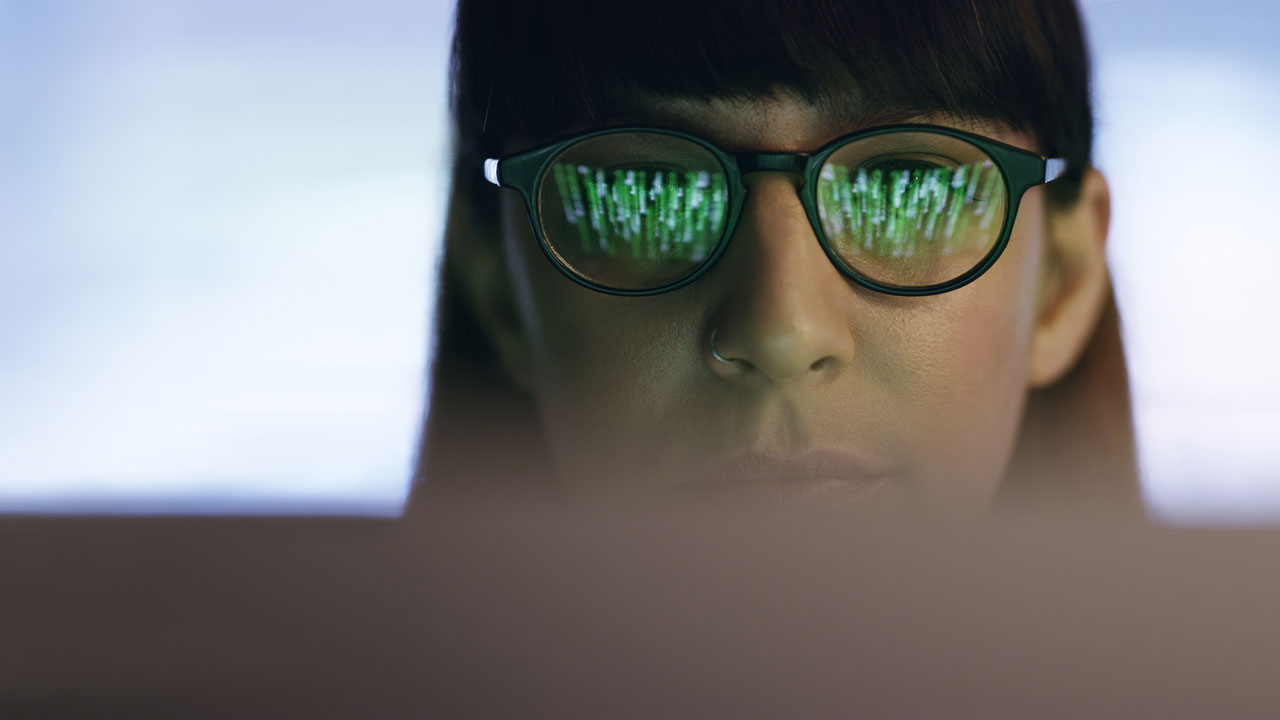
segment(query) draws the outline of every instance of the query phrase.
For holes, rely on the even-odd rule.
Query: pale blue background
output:
[[[445,3],[400,1],[0,0],[0,506],[14,509],[396,513],[405,495],[421,413],[445,181],[445,75],[452,9]],[[1098,163],[1112,180],[1115,211],[1111,251],[1132,366],[1145,492],[1156,511],[1173,520],[1280,518],[1280,304],[1273,289],[1280,261],[1276,232],[1280,58],[1273,36],[1280,14],[1272,3],[1111,0],[1085,5],[1094,48],[1100,128]]]

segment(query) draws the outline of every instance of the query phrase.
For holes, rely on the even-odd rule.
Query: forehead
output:
[[[582,131],[618,124],[652,124],[684,130],[709,139],[729,151],[768,151],[803,152],[816,150],[836,138],[863,129],[891,124],[914,123],[937,125],[968,131],[1034,152],[1040,151],[1031,133],[1016,130],[1006,122],[993,119],[968,117],[952,113],[893,107],[873,107],[852,97],[811,102],[788,90],[778,90],[768,96],[732,99],[721,98],[705,99],[637,93],[632,100],[594,126],[578,126],[571,130]],[[508,138],[504,144],[504,152],[513,153],[539,146],[553,138],[549,136]]]
[[[869,107],[855,100],[810,102],[788,92],[777,92],[766,98],[701,100],[690,98],[649,97],[625,114],[628,122],[653,123],[680,128],[706,137],[728,150],[763,150],[801,152],[814,150],[840,136],[866,128],[899,123],[916,123],[946,126],[975,133],[1030,150],[1036,151],[1034,142],[1028,134],[1015,131],[1005,123],[981,118],[967,118],[943,112],[923,112],[907,109]]]

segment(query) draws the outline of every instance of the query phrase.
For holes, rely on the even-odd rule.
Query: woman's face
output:
[[[740,222],[718,264],[690,286],[652,297],[620,297],[593,292],[566,279],[543,257],[517,193],[503,191],[503,245],[520,321],[518,351],[507,350],[506,364],[534,397],[556,468],[566,485],[586,489],[716,492],[833,500],[905,498],[954,505],[982,505],[994,495],[1011,454],[1028,388],[1028,359],[1043,271],[1044,217],[1040,187],[1022,197],[1010,242],[997,263],[974,283],[937,296],[899,297],[876,293],[849,282],[827,259],[805,215],[793,176],[763,171],[745,176],[748,192]],[[652,119],[706,136],[728,150],[809,151],[857,128],[791,96],[781,95],[765,101],[652,102]],[[965,125],[933,117],[913,119],[960,127],[1034,151],[1027,137],[997,127]],[[708,340],[714,331],[715,348],[728,362],[713,357]]]

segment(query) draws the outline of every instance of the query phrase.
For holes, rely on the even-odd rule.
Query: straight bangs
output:
[[[1034,136],[1043,154],[1066,157],[1077,174],[1089,160],[1092,130],[1087,61],[1078,14],[1072,0],[983,0],[980,11],[975,0],[733,0],[655,0],[636,4],[573,0],[534,2],[461,0],[454,48],[453,107],[460,153],[471,158],[501,154],[510,139],[545,139],[582,128],[606,125],[633,114],[645,97],[753,100],[787,90],[805,100],[853,116],[903,116],[932,112],[999,122]]]

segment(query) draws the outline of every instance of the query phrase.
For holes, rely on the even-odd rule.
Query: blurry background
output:
[[[402,0],[0,0],[0,510],[396,513],[406,494],[424,398],[434,274],[446,186],[446,75],[451,3]],[[1273,217],[1280,195],[1267,181],[1280,163],[1280,51],[1270,34],[1280,22],[1280,7],[1267,2],[1093,1],[1084,5],[1096,66],[1100,165],[1111,180],[1115,210],[1111,254],[1131,362],[1145,494],[1158,515],[1175,521],[1280,520],[1280,298],[1274,291],[1280,258]]]
[[[1280,206],[1280,188],[1269,185],[1280,162],[1280,49],[1273,32],[1280,24],[1280,4],[1265,1],[1175,2],[1156,0],[1098,0],[1084,5],[1095,62],[1095,91],[1099,128],[1096,162],[1111,180],[1114,211],[1110,250],[1132,379],[1144,488],[1148,503],[1169,520],[1227,519],[1280,521],[1280,293],[1276,292],[1280,258],[1280,233],[1273,219]]]

